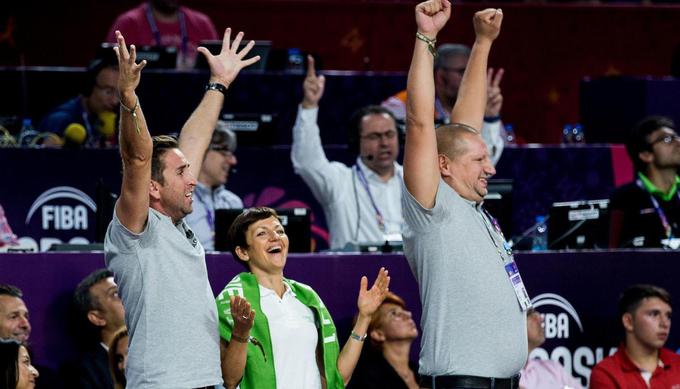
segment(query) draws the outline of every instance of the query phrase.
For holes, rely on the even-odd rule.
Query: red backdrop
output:
[[[493,50],[490,65],[506,67],[506,76],[502,84],[505,96],[504,121],[514,124],[519,137],[531,142],[559,142],[562,124],[578,121],[578,84],[584,76],[623,74],[663,76],[669,73],[672,51],[680,42],[677,26],[680,19],[680,6],[637,6],[543,5],[503,4],[505,18],[502,33]],[[414,37],[413,2],[387,1],[196,0],[182,2],[209,14],[219,30],[229,26],[246,32],[248,38],[273,40],[275,47],[296,47],[321,55],[326,69],[353,70],[384,70],[407,71]],[[26,65],[84,66],[92,55],[98,42],[102,40],[116,15],[138,2],[117,0],[73,0],[67,1],[25,3],[8,7],[5,11],[15,20],[12,34],[0,31],[0,49],[12,47],[1,62],[17,64],[21,56]],[[439,38],[440,42],[473,43],[471,18],[474,11],[491,4],[469,4],[454,4],[453,19]],[[395,91],[386,91],[386,96]]]

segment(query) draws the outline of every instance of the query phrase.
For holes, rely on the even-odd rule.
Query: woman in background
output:
[[[29,354],[25,346],[14,340],[4,340],[0,339],[0,388],[19,389],[31,389],[35,388],[36,380],[39,375],[38,371],[32,366]]]

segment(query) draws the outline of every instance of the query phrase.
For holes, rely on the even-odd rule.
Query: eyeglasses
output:
[[[391,140],[395,138],[397,134],[396,130],[388,130],[388,131],[381,133],[372,133],[364,135],[361,136],[362,139],[365,139],[369,141],[374,142],[383,140],[383,138],[387,140]]]
[[[676,141],[680,140],[680,136],[676,134],[668,134],[661,138],[655,140],[650,143],[651,147],[658,143],[670,144],[674,141]]]
[[[231,151],[225,146],[210,146],[209,149],[210,151],[214,151],[219,153],[222,156],[226,158],[230,158],[234,156],[234,153]]]

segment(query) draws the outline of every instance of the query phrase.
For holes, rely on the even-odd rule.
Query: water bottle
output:
[[[532,251],[546,251],[548,247],[547,231],[546,218],[545,216],[540,215],[535,218],[536,223],[535,224],[534,231],[532,235]]]
[[[572,139],[573,139],[572,143],[577,144],[584,144],[585,142],[585,135],[582,127],[581,124],[577,123],[573,126],[572,131]]]
[[[22,125],[17,142],[19,147],[22,147],[30,145],[32,141],[38,134],[34,129],[32,125],[32,120],[29,118],[23,118]]]
[[[304,56],[299,48],[288,48],[288,53],[287,70],[294,72],[304,72]]]
[[[570,124],[566,124],[563,126],[562,139],[562,144],[569,144],[573,143],[573,132],[572,134],[573,126]]]
[[[514,126],[511,124],[504,124],[505,134],[505,144],[516,144],[516,139],[514,131]]]

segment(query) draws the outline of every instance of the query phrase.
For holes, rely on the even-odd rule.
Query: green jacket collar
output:
[[[676,174],[675,181],[669,191],[665,193],[651,182],[652,181],[642,173],[638,172],[638,176],[644,187],[649,193],[658,197],[664,201],[670,201],[677,192],[678,185],[680,182],[680,178]]]

